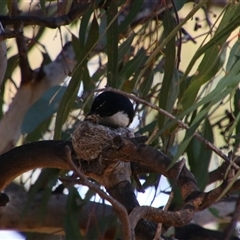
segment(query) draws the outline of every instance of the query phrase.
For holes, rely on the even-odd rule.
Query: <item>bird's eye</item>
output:
[[[99,105],[96,109],[100,109],[106,102],[105,100],[103,103]]]

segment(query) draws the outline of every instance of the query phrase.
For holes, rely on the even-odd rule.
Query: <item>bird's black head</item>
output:
[[[91,112],[87,115],[97,115],[100,117],[99,124],[100,124],[111,127],[127,127],[132,121],[134,116],[134,112],[133,105],[129,99],[121,94],[107,91],[100,94],[95,98],[91,107]]]

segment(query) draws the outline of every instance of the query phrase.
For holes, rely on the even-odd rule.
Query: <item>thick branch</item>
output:
[[[110,202],[117,213],[119,218],[121,221],[123,228],[123,239],[127,240],[134,239],[134,234],[133,230],[130,225],[129,219],[127,213],[126,208],[114,198],[108,195],[104,192],[97,186],[93,183],[89,181],[86,177],[75,165],[72,161],[71,156],[71,151],[69,147],[65,147],[67,158],[68,163],[70,167],[80,179],[81,184],[82,184],[88,187],[95,192],[101,197],[106,200]]]
[[[180,189],[182,197],[185,202],[185,206],[183,210],[179,212],[162,212],[155,209],[146,209],[137,214],[138,217],[132,217],[135,219],[146,217],[157,222],[165,220],[164,216],[172,216],[170,221],[172,226],[180,226],[189,222],[193,216],[194,212],[202,210],[208,207],[218,199],[228,184],[228,178],[217,188],[208,192],[200,192],[197,186],[197,182],[191,172],[183,165],[181,161],[176,163],[169,169],[172,164],[172,160],[159,151],[146,145],[137,142],[137,139],[127,137],[132,134],[128,129],[122,128],[114,130],[100,125],[96,125],[88,121],[84,121],[79,124],[73,135],[73,146],[75,153],[72,151],[73,160],[81,167],[86,176],[89,176],[107,188],[113,196],[120,199],[112,189],[114,183],[116,184],[125,181],[129,182],[129,166],[121,163],[137,162],[142,165],[147,166],[150,170],[161,174],[174,181]],[[69,169],[66,159],[66,154],[64,150],[66,145],[71,146],[71,142],[53,141],[48,141],[44,142],[32,143],[14,149],[4,154],[0,158],[0,174],[2,183],[1,190],[17,176],[28,170],[39,167],[51,167],[65,169]],[[89,173],[89,168],[85,169],[81,162],[87,161],[89,162],[98,160],[99,171]],[[129,207],[121,201],[128,211],[139,204],[134,202],[132,206]],[[231,192],[234,187],[235,191],[239,185],[238,181],[227,192]],[[124,172],[124,166],[128,169]]]
[[[2,190],[8,185],[17,177],[27,171],[38,168],[57,168],[61,169],[70,170],[70,168],[68,164],[65,150],[65,146],[71,147],[71,142],[65,141],[43,141],[41,142],[31,143],[17,147],[6,153],[0,156],[0,190]]]
[[[0,229],[15,230],[23,232],[35,232],[51,234],[64,234],[64,217],[66,213],[66,208],[67,196],[62,194],[52,194],[46,206],[46,214],[42,222],[39,222],[39,198],[41,198],[41,192],[35,198],[25,217],[21,218],[22,211],[28,199],[28,194],[20,191],[13,191],[7,188],[6,192],[10,199],[11,200],[6,207],[0,209]],[[106,224],[105,232],[101,232],[102,239],[109,240],[113,240],[118,227],[118,226],[110,224],[115,222],[116,219],[115,214],[111,206],[92,202],[88,202],[81,207],[81,211],[79,213],[79,228],[82,233],[86,233],[86,237],[89,230],[92,231],[93,228],[99,228],[98,224],[101,224],[102,219],[109,219],[109,224]],[[175,238],[180,239],[187,239],[198,235],[201,239],[215,236],[215,239],[220,239],[223,233],[215,231],[211,231],[200,227],[196,225],[192,224],[180,228],[176,228]],[[220,208],[219,211],[224,209],[229,203],[224,202]],[[209,222],[208,219],[201,216],[201,219],[205,219],[203,223]],[[209,219],[213,216],[209,211],[207,211]],[[238,239],[237,237],[231,239]]]
[[[136,207],[130,214],[129,219],[130,217],[130,221],[133,225],[133,227],[135,227],[138,221],[142,218],[146,218],[148,219],[156,222],[163,223],[168,226],[175,226],[179,227],[187,225],[193,218],[194,214],[194,209],[190,206],[182,210],[173,212],[169,211],[166,211],[147,206],[139,206],[141,207]]]
[[[5,208],[0,208],[0,229],[16,230],[26,232],[35,232],[53,234],[64,234],[64,218],[66,214],[66,205],[68,196],[61,194],[52,194],[46,206],[46,213],[41,221],[39,221],[40,212],[42,208],[39,199],[41,199],[42,194],[40,193],[36,195],[34,199],[25,216],[22,219],[22,212],[26,204],[29,197],[27,193],[22,191],[14,192],[8,189],[6,192],[10,199],[10,201]],[[87,234],[88,230],[93,230],[93,228],[98,228],[103,218],[105,220],[109,219],[108,227],[105,232],[100,233],[104,239],[112,239],[117,229],[110,223],[115,222],[116,218],[112,207],[102,204],[91,202],[89,202],[82,205],[81,210],[79,213],[79,228],[82,232]]]

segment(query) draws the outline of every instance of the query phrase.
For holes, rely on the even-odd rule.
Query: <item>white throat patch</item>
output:
[[[106,126],[115,127],[127,127],[129,124],[129,118],[127,114],[122,111],[121,112],[117,112],[117,113],[111,116],[107,117],[103,117],[99,122],[101,124]]]

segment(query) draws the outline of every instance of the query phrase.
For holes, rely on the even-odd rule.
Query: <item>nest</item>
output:
[[[72,135],[72,139],[73,147],[79,159],[90,161],[99,158],[103,149],[110,146],[112,141],[114,137],[118,136],[125,137],[132,137],[134,136],[133,131],[127,128],[118,128],[116,129],[110,128],[100,125],[95,124],[89,121],[84,121],[79,123],[74,132]]]

